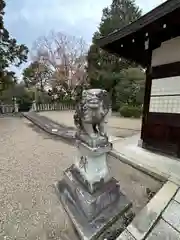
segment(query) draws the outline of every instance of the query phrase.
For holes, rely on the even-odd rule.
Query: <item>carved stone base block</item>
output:
[[[121,193],[119,184],[116,180],[112,178],[93,193],[89,192],[84,184],[82,184],[76,176],[76,171],[74,171],[75,166],[71,166],[70,168],[65,171],[63,180],[59,181],[54,185],[58,196],[74,225],[81,239],[85,240],[91,240],[95,239],[103,233],[105,229],[109,226],[126,212],[131,206],[131,204],[123,194]]]
[[[99,136],[90,136],[86,134],[82,134],[80,135],[76,135],[76,139],[85,144],[86,144],[92,148],[97,147],[104,147],[105,144],[106,146],[107,142],[107,137]],[[91,124],[90,127],[92,127]]]
[[[99,148],[98,147],[94,148],[89,147],[87,144],[81,143],[78,146],[78,152],[75,164],[76,168],[84,180],[84,181],[88,182],[88,186],[89,190],[91,193],[95,191],[97,185],[98,185],[103,182],[103,183],[109,181],[111,177],[110,178],[109,170],[107,164],[107,154],[111,149],[111,145],[109,142],[106,146]]]

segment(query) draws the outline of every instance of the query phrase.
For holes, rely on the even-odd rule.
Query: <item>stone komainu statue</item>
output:
[[[84,90],[82,93],[82,97],[78,104],[77,103],[76,110],[74,116],[74,122],[77,128],[77,132],[76,137],[82,139],[82,135],[91,138],[95,138],[100,137],[107,140],[107,135],[105,130],[106,118],[110,108],[110,100],[107,91],[100,89],[90,89],[88,90]]]

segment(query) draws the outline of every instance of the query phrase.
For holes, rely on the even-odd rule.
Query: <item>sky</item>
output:
[[[92,35],[96,30],[100,22],[102,14],[102,9],[107,6],[111,4],[112,0],[6,0],[5,19],[5,26],[13,37],[16,38],[19,43],[28,45],[27,46],[31,49],[33,42],[39,37],[47,34],[52,30],[66,33],[74,36],[81,37],[89,44],[91,43]],[[144,14],[163,2],[165,0],[136,0],[137,5],[143,10]]]

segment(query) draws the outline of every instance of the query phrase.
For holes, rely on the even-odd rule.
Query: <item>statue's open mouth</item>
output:
[[[93,99],[89,99],[88,103],[98,103],[99,101],[99,99],[95,98],[91,98]]]
[[[98,108],[99,106],[99,99],[95,98],[94,99],[90,99],[88,102],[88,106],[91,108]]]

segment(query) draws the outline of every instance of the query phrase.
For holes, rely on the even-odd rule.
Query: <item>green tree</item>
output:
[[[21,83],[18,83],[10,86],[1,93],[0,100],[1,101],[4,103],[8,104],[12,104],[12,100],[15,96],[17,102],[19,105],[19,111],[29,111],[30,108],[32,104],[32,95],[30,91],[29,92],[27,88],[25,88],[25,85]]]
[[[121,78],[121,71],[130,67],[134,67],[137,65],[124,59],[108,53],[99,48],[96,44],[96,39],[100,37],[106,36],[110,33],[127,25],[138,19],[141,15],[141,10],[136,5],[134,0],[113,0],[111,5],[103,10],[103,13],[100,25],[97,32],[95,32],[93,38],[93,42],[89,50],[87,59],[88,63],[87,70],[90,82],[91,87],[102,87],[106,89],[111,95],[112,102],[113,108],[116,104],[116,90],[115,86],[117,85]]]
[[[99,29],[100,36],[105,36],[114,31],[118,29],[120,29],[129,24],[135,21],[140,17],[142,13],[138,6],[135,4],[135,0],[112,0],[112,4],[110,6],[103,9],[103,13]]]
[[[10,37],[8,30],[4,27],[4,23],[3,19],[5,12],[4,14],[4,9],[6,5],[4,0],[0,0],[0,92],[1,92],[10,85],[12,84],[12,82],[16,80],[14,72],[8,70],[8,69],[11,65],[20,66],[22,63],[27,61],[28,48],[24,45],[18,45],[16,39]]]
[[[49,67],[45,64],[37,61],[35,61],[31,63],[30,64],[27,68],[24,69],[23,74],[23,80],[26,86],[27,87],[31,87],[35,86],[36,88],[42,92],[44,91],[44,88],[46,85],[51,76],[51,71]]]
[[[17,100],[22,97],[27,90],[23,84],[19,83],[15,84],[10,86],[2,92],[0,99],[5,103],[10,104],[12,103],[12,99],[14,96]]]
[[[115,88],[116,96],[116,103],[118,107],[119,108],[124,105],[139,106],[142,104],[144,95],[144,90],[145,84],[144,86],[145,78],[145,74],[143,70],[144,69],[136,68],[129,68],[121,71],[120,76],[119,74],[120,78],[119,81]]]

